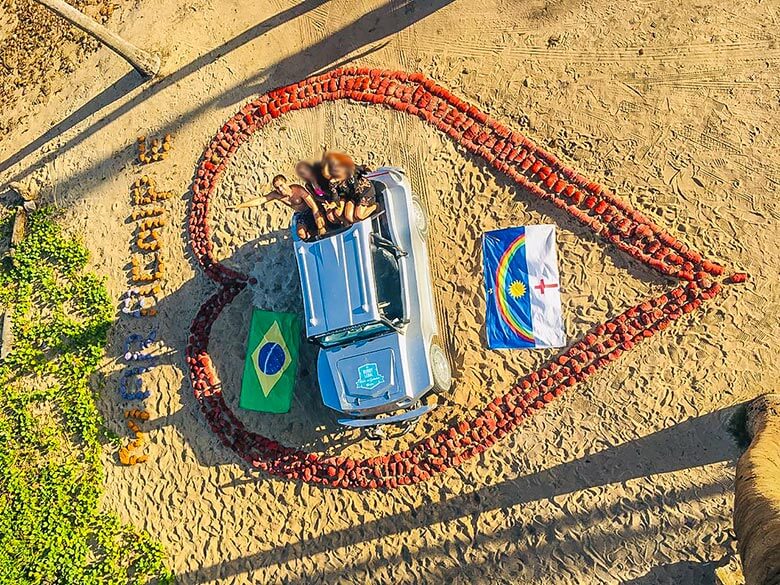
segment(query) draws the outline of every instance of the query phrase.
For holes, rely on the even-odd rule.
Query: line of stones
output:
[[[272,91],[247,104],[221,128],[206,150],[193,185],[193,204],[190,220],[190,230],[196,256],[209,276],[220,282],[247,277],[218,264],[213,257],[208,234],[208,199],[231,154],[253,133],[276,118],[292,111],[315,106],[325,101],[344,99],[387,106],[416,116],[433,125],[464,147],[538,197],[548,200],[628,254],[666,275],[691,280],[721,275],[724,269],[676,239],[642,214],[598,184],[590,182],[520,133],[512,131],[475,107],[459,99],[421,74],[358,68],[340,69]]]

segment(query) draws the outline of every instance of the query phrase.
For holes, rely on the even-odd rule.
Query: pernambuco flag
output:
[[[508,228],[485,232],[483,240],[483,262],[486,296],[486,326],[488,346],[492,348],[525,348],[562,347],[567,344],[563,325],[556,248],[555,225],[532,225]]]

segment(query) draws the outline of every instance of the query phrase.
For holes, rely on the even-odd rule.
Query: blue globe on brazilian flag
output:
[[[243,374],[241,394],[239,404],[241,408],[270,413],[286,413],[290,409],[297,370],[300,339],[300,325],[297,315],[290,313],[279,313],[253,309],[247,345],[247,355]]]

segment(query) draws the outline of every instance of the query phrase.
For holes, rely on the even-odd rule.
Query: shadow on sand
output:
[[[345,529],[181,574],[182,582],[199,583],[237,576],[253,568],[275,565],[332,550],[450,522],[586,489],[736,459],[737,452],[725,429],[731,408],[687,420],[652,434],[537,472]],[[290,417],[248,413],[236,409],[252,293],[245,291],[227,308],[215,327],[211,349],[229,403],[251,429],[259,429],[282,442],[317,451],[337,452],[358,439],[338,427],[335,414],[323,406],[316,386],[313,351],[304,346],[295,403]],[[258,73],[247,86],[232,89],[216,100],[194,107],[169,125],[185,124],[209,107],[239,102],[254,94],[314,73],[351,53],[395,33],[448,4],[450,0],[425,2],[387,3],[306,50],[283,60]],[[639,510],[660,514],[669,506],[725,494],[732,486],[716,482],[614,504],[565,517],[542,526],[530,519],[489,534],[477,534],[472,548],[495,540],[515,544],[513,555],[550,556],[560,544],[556,535],[569,533],[571,538],[601,519]],[[270,30],[323,4],[325,0],[305,0],[203,55],[175,73],[151,85],[100,120],[96,120],[64,144],[63,149],[70,149],[156,94],[218,58]],[[180,389],[183,408],[151,422],[148,428],[177,427],[204,466],[239,462],[236,456],[219,443],[206,427],[191,390],[182,354],[171,352],[162,359],[186,373]],[[258,270],[266,274],[267,295],[281,303],[268,309],[300,311],[292,252],[287,265],[263,265],[264,259],[284,257],[278,252],[291,244],[285,233],[276,231],[239,248],[227,264],[244,268],[249,257],[261,262]],[[159,336],[169,347],[184,348],[188,329],[199,303],[215,290],[215,285],[199,275],[165,298],[159,305]],[[134,73],[129,73],[39,139],[0,165],[2,173],[63,131],[77,125],[139,85]],[[643,584],[675,582],[707,583],[713,568],[711,563],[682,562],[657,567],[631,583]],[[330,582],[371,569],[374,564],[369,562],[336,571],[326,569],[300,577],[298,583]],[[628,540],[649,537],[646,529],[628,526],[617,532],[599,535],[601,547],[616,549]],[[482,575],[484,568],[466,563],[456,569],[443,569],[430,576],[431,582],[445,582],[460,574]],[[122,355],[121,334],[142,330],[143,323],[123,318],[110,351],[112,355]],[[666,280],[616,253],[614,257],[640,277],[660,285]],[[66,192],[94,172],[94,166],[68,179],[59,191]],[[540,531],[547,535],[546,544],[531,547],[527,539]],[[103,407],[116,411],[121,407],[113,396],[105,398]],[[542,211],[555,218],[560,216],[553,206],[539,201]],[[670,521],[663,529],[682,532],[690,527]],[[416,551],[415,555],[435,554],[440,544]],[[108,376],[106,388],[117,388],[117,376]],[[498,446],[482,457],[501,457]],[[249,475],[247,481],[265,481],[265,476]],[[575,227],[576,233],[590,235],[584,228]],[[501,177],[504,187],[514,186]],[[391,557],[376,562],[394,562]]]
[[[227,578],[258,568],[280,564],[365,542],[476,516],[490,510],[507,510],[514,506],[552,498],[590,488],[628,482],[637,479],[736,459],[738,452],[725,428],[735,406],[681,422],[668,428],[542,471],[481,488],[467,494],[458,495],[445,501],[416,508],[286,546],[268,549],[260,553],[192,571],[179,576],[186,583],[200,583]],[[731,490],[731,483],[712,482],[699,486],[643,495],[638,499],[625,498],[614,504],[567,516],[540,526],[538,521],[530,519],[490,534],[477,534],[471,547],[475,548],[492,541],[512,542],[521,561],[524,554],[538,558],[549,556],[562,547],[576,557],[579,536],[604,518],[615,518],[629,513],[664,514],[664,510],[697,500],[719,496]],[[687,520],[664,519],[662,535],[651,529],[628,525],[615,532],[588,536],[589,546],[604,550],[617,550],[633,539],[662,538],[671,532],[691,530],[700,521],[691,517]],[[713,563],[679,562],[654,568],[644,576],[630,582],[644,585],[668,583],[712,584]],[[356,577],[373,567],[395,562],[391,557],[334,571],[326,570],[300,578],[296,583],[330,583],[339,578]],[[457,576],[468,576],[470,567],[460,566],[452,571],[444,570],[427,577],[433,582],[445,582]],[[437,553],[438,545],[414,552],[416,557]],[[486,457],[501,456],[494,449]],[[476,567],[474,576],[478,577],[483,569]],[[530,542],[538,540],[544,544],[530,546]]]
[[[306,540],[191,571],[180,576],[183,583],[199,583],[228,578],[261,567],[272,566],[332,550],[474,517],[491,510],[502,510],[583,490],[737,459],[738,451],[726,428],[736,406],[689,419],[662,430],[532,474],[510,479],[438,502],[432,503]],[[215,325],[210,348],[229,404],[249,428],[258,430],[285,443],[312,450],[336,453],[360,437],[343,431],[336,422],[336,415],[323,406],[317,389],[313,351],[303,348],[296,399],[288,416],[256,414],[238,409],[237,404],[252,294],[247,289],[227,308]],[[516,555],[538,558],[568,547],[576,557],[578,535],[602,520],[640,511],[655,515],[690,501],[720,496],[731,490],[730,483],[713,482],[702,485],[649,494],[572,515],[541,525],[531,518],[489,534],[477,534],[471,548],[497,541],[514,544]],[[268,309],[301,312],[296,272],[288,231],[279,229],[239,248],[225,263],[244,270],[256,262],[256,273],[265,274],[262,297],[272,299]],[[150,430],[173,425],[184,437],[203,466],[241,462],[206,428],[185,374],[180,390],[183,407],[172,414],[150,421]],[[185,347],[188,322],[182,322],[183,313],[195,314],[199,302],[212,293],[216,285],[198,276],[164,299],[159,307],[160,338],[170,347]],[[681,562],[657,567],[631,583],[647,585],[658,583],[711,583],[713,563]],[[597,535],[599,549],[617,549],[631,539],[658,538],[650,529],[628,525],[616,533]],[[333,571],[326,570],[300,577],[296,583],[329,582],[373,569],[371,562]],[[477,579],[485,567],[464,565],[456,572],[444,568],[429,577],[439,583],[473,572]],[[690,530],[694,525],[671,518],[663,522],[664,532]],[[171,352],[163,360],[186,372],[182,354]],[[267,476],[248,472],[246,478],[234,483],[267,481]],[[120,335],[116,335],[110,354],[121,356]],[[138,320],[123,319],[126,329],[138,331]],[[501,457],[500,444],[481,457]],[[111,411],[121,408],[116,398],[107,397]],[[435,546],[414,553],[437,555]],[[119,380],[109,376],[107,388],[115,388]],[[547,450],[549,445],[539,444],[538,449]],[[541,537],[542,544],[530,545]]]
[[[320,536],[190,571],[179,576],[182,583],[204,583],[218,580],[387,537],[427,529],[441,523],[475,519],[487,511],[505,511],[509,517],[518,517],[510,508],[584,490],[717,463],[735,461],[739,453],[727,428],[736,406],[679,422],[667,428],[541,471],[511,479]],[[247,327],[245,316],[250,311],[251,295],[246,290],[227,308],[215,327],[211,351],[228,401],[247,426],[289,444],[318,451],[336,452],[358,439],[342,431],[329,410],[323,406],[316,386],[312,355],[303,355],[296,398],[289,416],[248,413],[236,407]],[[624,497],[617,502],[540,523],[536,518],[525,518],[491,533],[477,533],[468,547],[474,549],[495,543],[505,543],[504,551],[511,545],[511,555],[523,561],[564,554],[574,562],[583,562],[580,536],[606,519],[636,514],[659,515],[690,502],[721,496],[733,489],[730,482],[712,481],[699,485],[642,493],[638,498]],[[151,421],[149,430],[175,425],[203,465],[242,464],[232,452],[221,445],[204,423],[186,375],[181,386],[183,408],[171,414]],[[691,531],[700,521],[693,518],[684,521],[683,512],[651,527],[631,524],[611,533],[598,530],[588,536],[588,545],[601,551],[619,550],[629,541],[656,540],[675,532]],[[194,307],[193,300],[203,299],[215,286],[204,279],[194,279],[160,303],[160,336],[171,347],[183,347],[181,313],[180,302]],[[670,583],[711,584],[715,563],[687,561],[653,567],[647,574],[628,583],[645,585]],[[386,563],[403,562],[408,550],[398,555],[334,570],[323,568],[288,582],[297,584],[326,583],[362,575]],[[274,232],[240,248],[233,257],[278,257],[271,248],[258,255],[265,246],[284,248],[291,245],[284,232]],[[484,578],[485,567],[464,562],[456,568],[434,567],[427,577],[430,582],[444,582],[463,577]],[[278,290],[279,298],[298,298],[298,290],[291,291],[284,277],[275,277],[265,284],[269,291]],[[436,557],[441,551],[441,543],[414,551],[414,557]],[[248,471],[246,477],[224,487],[268,480],[267,476]],[[171,352],[163,360],[184,370],[183,355]],[[502,457],[500,444],[480,457]],[[291,266],[274,266],[274,275],[295,271]],[[293,311],[289,299],[270,309]],[[115,397],[103,405],[112,410],[120,407]],[[118,380],[109,378],[106,387],[115,388]],[[117,344],[110,349],[115,356],[122,352]],[[538,444],[542,451],[552,448],[547,444]],[[729,535],[722,546],[729,546]]]
[[[238,404],[252,301],[252,290],[246,289],[224,311],[214,326],[209,350],[218,371],[226,401],[248,428],[258,430],[283,442],[309,450],[338,452],[348,445],[361,439],[356,431],[347,432],[336,422],[337,414],[323,405],[316,380],[316,348],[308,343],[301,343],[298,374],[292,408],[288,415],[258,413],[240,409]],[[303,315],[291,241],[287,229],[266,234],[238,249],[225,263],[242,271],[255,264],[255,271],[264,276],[260,287],[263,298],[270,299],[262,308],[269,310],[294,312]],[[183,407],[175,412],[147,422],[144,428],[154,430],[173,425],[182,433],[202,465],[216,465],[240,461],[235,454],[221,445],[205,423],[192,391],[183,351],[171,350],[160,355],[159,365],[170,364],[183,373],[180,391]],[[168,295],[157,304],[158,313],[155,318],[157,337],[168,348],[185,348],[190,323],[202,302],[216,290],[216,284],[199,275]],[[125,352],[124,339],[130,333],[149,333],[153,322],[122,315],[115,327],[108,348],[109,355],[120,357]],[[110,391],[118,387],[121,369],[102,377],[102,383],[108,390],[102,398],[101,408],[107,420],[121,420],[120,409],[130,407]],[[261,480],[261,476],[252,475],[253,481]]]
[[[263,433],[291,446],[337,455],[346,447],[362,440],[360,431],[346,429],[337,423],[338,414],[322,405],[316,377],[316,348],[305,342],[301,344],[300,365],[292,409],[288,416],[249,412],[237,408],[246,349],[246,341],[254,287],[263,302],[257,306],[267,310],[293,312],[303,318],[299,279],[288,229],[263,234],[239,247],[223,262],[230,267],[256,276],[259,284],[244,291],[226,308],[214,326],[209,351],[216,365],[226,401],[249,429],[262,429]],[[168,347],[185,348],[190,323],[202,302],[216,290],[216,284],[202,276],[200,269],[196,267],[197,276],[166,296],[157,306],[158,339],[164,340]],[[182,353],[164,355],[162,363],[170,363],[185,374],[180,391],[186,408],[149,423],[150,430],[173,425],[184,433],[204,465],[213,465],[236,460],[235,455],[227,450],[212,436],[204,442],[202,416],[193,397]],[[603,245],[617,266],[623,266],[635,277],[659,286],[670,281],[607,244]],[[580,237],[593,238],[592,233],[546,201],[534,198],[530,204],[543,213],[560,220]],[[129,333],[138,331],[139,321],[124,316],[115,329],[115,335],[109,348],[109,355],[122,356],[121,338]],[[500,185],[520,200],[523,192],[502,175],[495,173]],[[190,252],[184,218],[179,219],[179,236],[183,247]],[[468,153],[462,154],[485,172],[495,172],[479,158]],[[106,388],[117,388],[119,380],[119,371],[105,379]],[[431,398],[446,407],[450,402],[447,396],[435,395]],[[183,317],[183,307],[189,312]],[[129,277],[130,263],[126,265]]]
[[[489,510],[501,510],[578,491],[735,459],[738,453],[725,429],[732,407],[681,422],[663,430],[536,473],[510,480],[345,529],[182,574],[182,581],[198,583],[227,578],[257,568],[280,564],[323,552],[477,516]],[[210,348],[228,403],[250,429],[256,429],[286,444],[334,454],[360,439],[359,433],[343,431],[336,422],[336,415],[322,404],[316,384],[313,348],[303,344],[295,402],[289,416],[250,413],[237,409],[252,293],[248,290],[240,294],[215,324]],[[472,546],[499,541],[513,544],[517,555],[552,555],[559,546],[569,546],[576,557],[576,534],[606,518],[641,510],[658,514],[683,503],[725,494],[731,486],[714,482],[694,488],[684,488],[622,501],[555,520],[541,527],[533,518],[489,534],[477,534]],[[238,248],[224,263],[244,271],[255,265],[254,272],[262,277],[262,296],[271,301],[264,309],[301,312],[297,272],[287,230],[276,230]],[[224,448],[206,427],[185,373],[180,390],[183,408],[149,423],[148,429],[158,429],[172,424],[184,437],[203,466],[240,462],[232,452]],[[159,336],[169,347],[184,348],[188,327],[200,304],[217,286],[200,275],[196,276],[159,303]],[[673,582],[677,575],[691,583],[707,583],[713,569],[712,563],[680,562],[655,568],[634,582],[643,584]],[[599,547],[617,549],[627,540],[658,537],[647,528],[627,526],[616,533],[597,536]],[[356,577],[375,566],[370,562],[335,571],[325,571],[300,577],[299,583],[329,582],[351,574]],[[664,531],[688,531],[693,526],[674,518],[663,521]],[[660,285],[665,280],[639,265],[635,275]],[[172,351],[163,360],[186,372],[183,355]],[[431,577],[439,583],[457,576],[446,568]],[[138,321],[124,319],[118,331],[138,331]],[[266,481],[266,476],[249,473],[236,483]],[[527,538],[542,530],[545,544],[531,546]],[[485,567],[460,567],[457,574],[472,571],[477,579]],[[556,218],[560,212],[540,201],[542,211]],[[114,355],[122,355],[118,333],[110,352]],[[118,381],[116,376],[107,378],[107,388],[116,388]],[[500,446],[482,457],[500,457]],[[414,553],[436,555],[436,546]],[[182,244],[186,246],[185,225],[180,224]],[[571,533],[571,538],[559,543],[559,534]]]
[[[303,50],[266,66],[245,82],[184,112],[170,121],[159,133],[163,134],[190,122],[202,113],[215,107],[238,103],[253,95],[299,80],[333,67],[345,64],[347,56],[363,48],[376,43],[401,31],[451,3],[453,0],[390,0]],[[47,164],[161,92],[212,63],[220,57],[297,18],[325,4],[328,0],[305,0],[253,26],[222,45],[211,50],[174,72],[155,81],[102,117],[97,118],[58,147],[38,160],[33,167],[27,167],[6,178],[6,182],[18,181],[29,175],[34,169]],[[56,137],[96,114],[141,85],[143,81],[138,73],[131,71],[111,86],[105,89],[46,133],[0,163],[0,173],[5,172]],[[89,180],[94,171],[118,153],[114,152],[87,168],[77,173],[58,185],[59,192],[68,193]],[[373,51],[375,47],[349,59],[359,58]]]

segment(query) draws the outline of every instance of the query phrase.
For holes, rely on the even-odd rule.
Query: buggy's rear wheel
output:
[[[429,349],[429,354],[434,386],[434,390],[441,393],[449,391],[452,385],[452,373],[449,358],[446,352],[442,346],[438,337],[434,336]]]
[[[428,216],[424,206],[419,197],[415,195],[412,198],[412,221],[415,227],[422,237],[426,238],[428,234]]]

